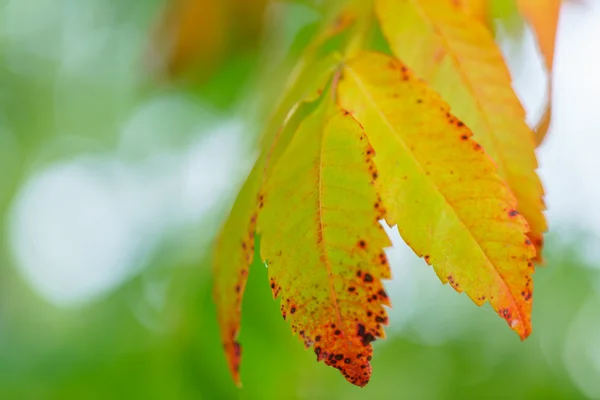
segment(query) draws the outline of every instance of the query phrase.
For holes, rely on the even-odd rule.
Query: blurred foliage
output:
[[[197,225],[176,229],[149,251],[143,269],[102,295],[81,303],[61,308],[46,299],[28,279],[16,260],[10,234],[18,193],[32,175],[59,162],[65,162],[82,155],[112,154],[130,162],[150,157],[157,149],[179,151],[191,145],[197,133],[180,120],[182,114],[164,115],[165,120],[180,122],[157,138],[144,131],[135,138],[135,152],[123,150],[123,130],[136,111],[155,99],[175,97],[204,108],[199,118],[208,125],[233,115],[245,118],[244,134],[252,137],[277,96],[293,64],[313,33],[320,9],[295,2],[276,3],[276,9],[267,9],[266,33],[247,52],[228,51],[210,77],[195,82],[157,83],[142,74],[149,33],[155,28],[165,4],[159,1],[81,0],[0,0],[0,223],[0,399],[91,399],[122,398],[145,399],[238,398],[261,399],[300,398],[492,398],[571,399],[584,397],[575,383],[566,350],[583,335],[600,334],[591,323],[573,331],[581,309],[598,303],[598,272],[581,264],[574,249],[558,247],[549,239],[548,267],[537,270],[533,335],[522,344],[488,309],[477,309],[435,281],[440,300],[458,297],[468,314],[459,307],[448,317],[432,308],[427,315],[416,315],[397,330],[391,329],[387,340],[375,343],[374,376],[368,387],[360,389],[347,384],[335,371],[315,362],[313,357],[289,331],[268,291],[266,269],[255,259],[245,298],[241,338],[245,351],[241,372],[245,388],[238,390],[231,382],[218,336],[209,269],[210,245],[231,199],[231,195]],[[435,330],[462,327],[461,333],[433,344],[419,333],[417,320]],[[232,195],[238,182],[231,182]],[[140,204],[150,200],[140,197]]]
[[[31,299],[26,304],[10,305],[10,292],[3,291],[0,375],[0,395],[4,398],[209,398],[360,398],[367,396],[414,398],[575,398],[580,397],[560,359],[565,347],[565,337],[578,309],[593,295],[592,278],[598,275],[552,255],[552,267],[539,272],[536,299],[535,330],[531,338],[522,343],[500,327],[491,312],[466,319],[457,311],[456,324],[467,324],[470,328],[462,336],[437,345],[425,345],[410,328],[377,344],[373,380],[367,388],[361,389],[346,384],[334,371],[314,362],[312,353],[304,350],[299,342],[291,336],[264,284],[267,280],[266,270],[258,261],[253,264],[249,283],[241,338],[246,350],[242,373],[244,388],[238,391],[231,381],[220,346],[208,275],[197,265],[171,265],[163,271],[149,271],[120,289],[100,303],[77,310],[58,310]],[[146,279],[171,280],[168,306],[150,316],[151,326],[139,317],[152,311],[144,296],[144,287]],[[20,285],[13,279],[11,287]]]

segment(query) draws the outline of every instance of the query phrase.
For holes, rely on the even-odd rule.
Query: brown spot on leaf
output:
[[[370,333],[366,333],[362,338],[363,345],[367,346],[368,345],[372,342],[375,341],[375,337],[371,334]],[[369,359],[368,357],[367,359]]]
[[[358,324],[357,336],[362,337],[365,335],[365,326],[361,324]]]

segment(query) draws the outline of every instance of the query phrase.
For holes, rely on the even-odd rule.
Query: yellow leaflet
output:
[[[382,305],[390,305],[381,280],[391,278],[384,247],[391,245],[378,220],[384,216],[384,209],[374,184],[377,179],[377,172],[373,163],[373,150],[359,125],[352,116],[339,110],[329,111],[325,99],[321,108],[302,123],[289,146],[276,165],[261,196],[264,206],[259,216],[257,229],[261,235],[261,257],[267,264],[274,297],[280,297],[282,315],[291,323],[293,331],[298,333],[307,347],[313,346],[318,359],[340,370],[347,380],[362,387],[367,384],[371,373],[372,340],[384,336],[382,325],[387,324],[388,318]]]
[[[532,287],[531,276],[533,269],[530,259],[536,254],[527,235],[527,223],[515,210],[516,202],[510,191],[496,173],[494,164],[472,138],[471,131],[460,121],[450,114],[448,105],[422,81],[415,77],[403,64],[388,56],[376,53],[365,53],[347,63],[338,87],[338,99],[340,106],[351,111],[364,128],[376,152],[375,162],[379,171],[382,197],[388,212],[387,220],[391,224],[397,223],[402,237],[417,254],[433,265],[437,274],[444,283],[449,282],[458,292],[465,291],[478,306],[488,300],[492,306],[523,339],[531,332],[530,322]]]
[[[530,228],[529,236],[535,245],[539,256],[543,243],[543,233],[548,229],[544,215],[543,189],[536,172],[537,166],[533,133],[525,124],[525,113],[511,86],[511,79],[501,54],[488,30],[480,23],[462,12],[449,0],[376,0],[376,10],[384,33],[394,54],[409,66],[448,102],[454,114],[468,126],[496,164],[500,175],[508,184],[517,199],[519,212],[526,218]]]
[[[528,22],[536,35],[540,51],[544,59],[546,68],[548,75],[548,105],[546,110],[536,129],[536,143],[540,144],[543,140],[548,130],[551,120],[551,108],[552,78],[555,46],[557,29],[561,4],[561,0],[517,0],[517,4],[519,11]]]

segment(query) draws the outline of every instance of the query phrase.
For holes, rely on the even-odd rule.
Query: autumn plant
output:
[[[273,110],[262,134],[260,155],[246,181],[217,240],[214,256],[215,298],[224,348],[233,377],[239,383],[241,348],[237,340],[240,325],[242,296],[255,250],[268,268],[269,281],[264,283],[279,301],[283,318],[320,361],[339,370],[349,382],[364,387],[371,376],[372,341],[385,336],[383,327],[389,323],[385,306],[391,306],[382,281],[392,278],[385,250],[391,244],[380,222],[397,226],[404,241],[433,268],[441,281],[464,293],[478,306],[487,302],[523,340],[530,334],[534,263],[540,263],[546,225],[542,186],[536,173],[537,163],[534,151],[549,126],[550,106],[538,129],[531,130],[525,123],[525,113],[511,85],[511,78],[495,39],[485,0],[359,0],[332,2],[329,17],[305,50]],[[550,77],[560,0],[515,0],[520,12],[533,28]]]

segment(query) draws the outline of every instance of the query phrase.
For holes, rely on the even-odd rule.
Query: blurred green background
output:
[[[319,1],[274,2],[266,7],[264,28],[253,41],[242,41],[243,33],[228,38],[216,67],[206,76],[196,68],[169,80],[160,68],[160,54],[148,50],[165,3],[158,0],[0,0],[0,333],[0,399],[205,399],[221,398],[276,399],[349,398],[452,399],[456,398],[549,399],[600,398],[600,254],[597,248],[600,227],[597,150],[600,146],[595,106],[600,95],[600,56],[593,50],[600,37],[600,8],[593,2],[568,3],[564,6],[559,35],[554,99],[556,114],[548,141],[540,148],[541,173],[547,189],[551,230],[547,242],[547,265],[535,272],[534,333],[523,343],[489,307],[477,308],[467,298],[440,284],[432,270],[409,253],[394,230],[389,230],[396,246],[388,251],[395,277],[388,285],[393,305],[387,339],[374,343],[373,378],[365,389],[350,386],[337,371],[323,365],[292,336],[268,290],[266,268],[256,259],[251,269],[240,339],[243,345],[242,390],[233,386],[220,344],[211,292],[210,262],[212,241],[254,159],[256,138],[290,69],[321,19]],[[545,83],[530,32],[504,36],[503,48],[515,75],[515,86],[533,119],[539,114]]]

